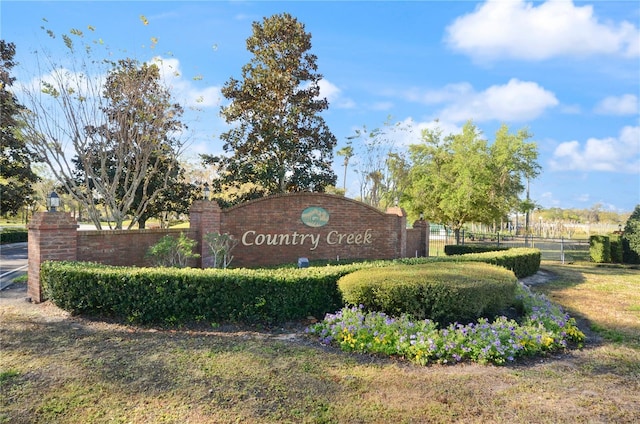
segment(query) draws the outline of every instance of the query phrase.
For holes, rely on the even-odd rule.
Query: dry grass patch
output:
[[[616,342],[623,342],[628,345],[640,348],[640,271],[636,269],[622,268],[597,267],[590,265],[582,265],[562,266],[549,264],[544,267],[559,277],[553,281],[535,288],[547,295],[550,299],[562,305],[573,314],[580,316],[588,320],[592,329],[609,340]]]
[[[0,295],[0,423],[396,423],[584,423],[601,422],[634,423],[640,421],[640,350],[636,344],[639,328],[627,322],[629,301],[614,291],[600,290],[600,284],[606,284],[605,271],[599,269],[548,267],[560,277],[549,286],[537,286],[587,320],[612,307],[624,309],[593,323],[619,333],[623,340],[615,343],[591,333],[585,349],[500,367],[471,364],[420,367],[398,359],[348,354],[322,346],[302,335],[303,325],[263,333],[249,329],[218,331],[198,329],[168,330],[144,329],[74,318],[49,304],[34,305]],[[631,291],[626,297],[636,296],[640,277],[636,274],[609,270],[612,281],[625,280],[619,286]]]

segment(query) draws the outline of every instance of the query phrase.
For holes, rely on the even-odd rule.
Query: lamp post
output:
[[[47,198],[47,205],[49,212],[56,212],[58,207],[60,206],[60,199],[56,192],[52,191]]]
[[[210,189],[208,183],[205,183],[204,186],[203,190],[203,194],[204,200],[209,200],[210,198]]]

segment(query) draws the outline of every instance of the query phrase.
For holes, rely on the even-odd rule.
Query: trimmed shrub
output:
[[[113,318],[142,324],[177,324],[197,321],[214,322],[276,323],[305,318],[309,316],[320,317],[343,306],[343,300],[338,287],[338,280],[349,273],[362,269],[380,269],[402,265],[414,265],[417,270],[424,264],[454,262],[489,262],[511,270],[519,277],[535,274],[540,266],[540,252],[536,249],[519,248],[506,251],[436,258],[410,258],[357,263],[335,266],[251,270],[245,269],[195,269],[115,267],[89,263],[61,262],[45,262],[41,267],[41,281],[44,296],[71,313]]]
[[[309,316],[321,317],[328,312],[334,311],[343,305],[337,286],[338,278],[356,269],[350,266],[280,270],[216,269],[194,269],[117,267],[75,262],[44,262],[41,267],[41,278],[44,296],[60,307],[72,313],[111,318],[145,324],[177,324],[201,321],[212,322],[276,323],[305,318]]]
[[[625,225],[622,239],[623,245],[623,259],[624,263],[635,264],[640,264],[640,205],[637,205]]]
[[[474,253],[481,253],[495,251],[502,251],[507,250],[510,248],[501,246],[477,245],[445,245],[444,250],[445,254],[449,256],[454,255],[460,255]]]
[[[515,302],[517,280],[512,272],[499,267],[480,263],[464,263],[446,262],[435,265],[407,266],[399,266],[371,269],[363,269],[344,276],[337,283],[346,303],[354,305],[363,305],[366,310],[383,312],[393,316],[408,314],[417,319],[430,319],[443,324],[454,322],[469,322],[483,316],[491,316],[503,310]]]
[[[512,271],[517,278],[522,278],[536,274],[539,270],[541,261],[541,253],[539,249],[531,248],[514,248],[506,251],[478,253],[461,255],[451,258],[456,260],[479,262],[487,263],[505,268]]]
[[[612,263],[623,263],[623,248],[621,236],[618,234],[609,234],[610,244],[610,257]]]
[[[4,228],[0,233],[0,244],[27,242],[28,236],[28,230],[23,228]]]
[[[611,262],[611,253],[610,240],[608,236],[600,235],[591,235],[589,241],[590,251],[590,258],[592,262],[599,263],[607,263]]]

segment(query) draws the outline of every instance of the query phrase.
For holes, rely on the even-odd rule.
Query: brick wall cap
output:
[[[366,208],[379,214],[385,216],[389,214],[388,212],[384,212],[372,206],[354,199],[339,195],[325,193],[309,192],[297,192],[293,193],[287,193],[275,194],[270,196],[252,200],[224,209],[224,212],[229,212],[261,202],[272,201],[278,199],[290,197],[304,197],[317,198],[334,199],[355,204],[357,206]],[[396,211],[391,214],[396,215]],[[318,201],[322,203],[322,200]]]
[[[69,229],[73,228],[77,230],[78,226],[77,222],[69,213],[63,212],[37,212],[32,217],[27,228],[30,230],[33,229],[35,230],[43,228],[50,229],[54,228],[63,229]]]

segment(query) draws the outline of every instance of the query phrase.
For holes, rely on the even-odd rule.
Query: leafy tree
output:
[[[336,177],[331,167],[336,140],[319,113],[328,108],[328,100],[319,97],[320,92],[318,83],[322,77],[317,71],[316,56],[308,52],[311,47],[311,34],[304,31],[304,25],[287,13],[275,15],[253,24],[253,33],[247,40],[246,45],[253,58],[242,69],[243,81],[230,78],[222,89],[223,95],[231,101],[227,106],[223,106],[221,112],[227,123],[236,125],[232,129],[221,135],[225,155],[217,157],[203,155],[204,163],[215,163],[219,168],[219,178],[213,181],[214,190],[219,191],[231,187],[239,187],[247,183],[254,184],[253,189],[243,194],[245,199],[265,196],[276,193],[306,191],[324,191],[325,187],[335,185]]]
[[[640,263],[640,205],[637,205],[625,225],[622,239],[623,247],[623,261],[626,263],[631,263],[635,264]]]
[[[446,224],[453,230],[458,242],[460,230],[466,222],[477,222],[490,224],[505,217],[511,210],[519,205],[519,195],[524,189],[523,179],[537,176],[539,168],[535,144],[526,141],[531,135],[523,129],[515,134],[510,134],[506,126],[501,127],[496,134],[495,142],[490,146],[473,123],[469,121],[464,126],[461,134],[451,135],[443,137],[441,130],[424,130],[423,135],[423,143],[410,146],[409,151],[410,162],[403,205],[415,214],[423,212],[428,220]]]
[[[25,93],[33,112],[26,115],[29,144],[43,159],[55,177],[72,197],[85,207],[92,222],[100,229],[103,207],[111,228],[121,228],[127,214],[132,214],[132,227],[166,186],[183,144],[179,137],[185,127],[179,120],[183,112],[181,106],[172,102],[169,90],[161,82],[159,69],[156,64],[141,64],[130,58],[114,61],[95,58],[93,54],[93,43],[85,42],[83,33],[76,29],[62,37],[69,54],[69,60],[64,68],[46,56],[46,77],[42,79],[40,87],[33,88]],[[77,39],[82,45],[83,49],[75,49]],[[159,180],[160,189],[151,183]]]
[[[166,227],[167,221],[167,214],[171,213],[178,214],[187,214],[193,201],[199,197],[200,193],[200,189],[196,184],[189,182],[186,178],[184,169],[180,164],[172,163],[172,158],[166,158],[163,167],[168,174],[160,173],[155,175],[151,180],[147,189],[149,192],[158,194],[148,204],[145,210],[137,219],[139,228],[145,228],[147,219],[154,218],[159,219],[162,225]],[[142,187],[139,188],[132,206],[133,211],[137,209],[140,203],[144,200]]]
[[[9,74],[14,66],[15,47],[14,43],[9,43],[4,40],[0,40],[0,147],[1,151],[0,160],[0,214],[5,215],[9,214],[14,215],[29,202],[30,197],[35,193],[31,185],[38,181],[38,176],[31,170],[31,162],[35,157],[27,147],[21,130],[23,125],[20,115],[24,108],[18,101],[10,89],[16,79]]]
[[[497,208],[497,213],[503,215],[495,218],[500,219],[509,212],[525,208],[526,213],[530,212],[529,208],[533,205],[539,208],[529,197],[529,180],[539,174],[540,167],[537,162],[537,147],[535,143],[527,142],[532,136],[527,129],[521,129],[515,134],[510,133],[507,125],[503,125],[496,131],[494,143],[489,147],[490,160],[489,164],[490,172],[494,179],[494,188],[489,194],[492,202]],[[525,188],[526,181],[527,196],[526,200],[520,200],[518,196]]]

